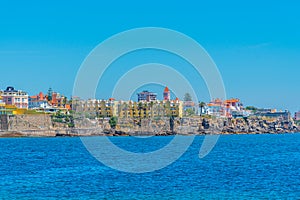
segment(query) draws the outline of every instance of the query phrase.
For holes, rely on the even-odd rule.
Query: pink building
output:
[[[28,109],[28,95],[27,93],[20,90],[15,90],[14,87],[7,87],[7,89],[3,91],[2,95],[3,101],[7,105],[13,105],[17,107],[17,108]]]

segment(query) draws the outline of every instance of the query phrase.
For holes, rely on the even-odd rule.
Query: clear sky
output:
[[[102,41],[119,32],[134,28],[151,26],[168,28],[179,31],[193,38],[203,46],[211,56],[219,68],[224,81],[228,97],[238,97],[247,105],[254,105],[260,107],[273,107],[281,109],[300,110],[299,76],[300,72],[300,2],[287,0],[283,1],[263,1],[259,0],[247,1],[199,1],[119,1],[40,1],[0,1],[0,88],[4,89],[7,85],[13,85],[18,89],[22,89],[32,94],[42,91],[47,91],[50,86],[68,96],[72,94],[73,83],[77,72],[82,62],[91,50]]]

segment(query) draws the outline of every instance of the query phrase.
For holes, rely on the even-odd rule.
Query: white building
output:
[[[38,109],[42,108],[45,109],[49,109],[53,107],[48,103],[48,101],[46,100],[38,100],[36,101],[29,101],[29,109]]]

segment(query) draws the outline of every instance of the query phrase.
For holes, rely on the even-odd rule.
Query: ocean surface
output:
[[[197,136],[187,152],[177,161],[163,169],[145,174],[134,174],[117,171],[107,167],[90,155],[79,138],[22,138],[0,139],[0,199],[300,199],[300,134],[267,135],[221,135],[216,147],[203,159],[198,158],[199,150],[204,136]],[[130,137],[112,137],[112,142],[127,150],[137,152],[149,152],[160,148],[169,143],[172,137],[153,137],[145,139]]]

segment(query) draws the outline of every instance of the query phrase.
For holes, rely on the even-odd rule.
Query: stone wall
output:
[[[0,115],[0,130],[7,131],[8,129],[8,116],[6,115]]]
[[[34,130],[38,131],[39,130],[48,130],[52,128],[52,124],[51,117],[50,115],[39,114],[41,115],[19,115],[9,116],[8,121],[8,130],[11,131],[19,131]]]
[[[17,116],[1,117],[0,137],[29,136],[78,136],[101,135],[155,135],[167,135],[180,134],[184,135],[195,134],[238,134],[243,133],[247,134],[270,133],[280,133],[299,132],[299,128],[297,127],[292,119],[284,120],[279,118],[267,119],[260,117],[251,117],[243,119],[205,118],[196,117],[184,118],[175,118],[173,122],[173,132],[170,127],[170,118],[148,119],[144,119],[140,120],[136,119],[119,119],[115,130],[111,128],[107,119],[90,120],[85,118],[75,121],[75,128],[67,128],[66,124],[53,122],[50,115],[15,115]]]

